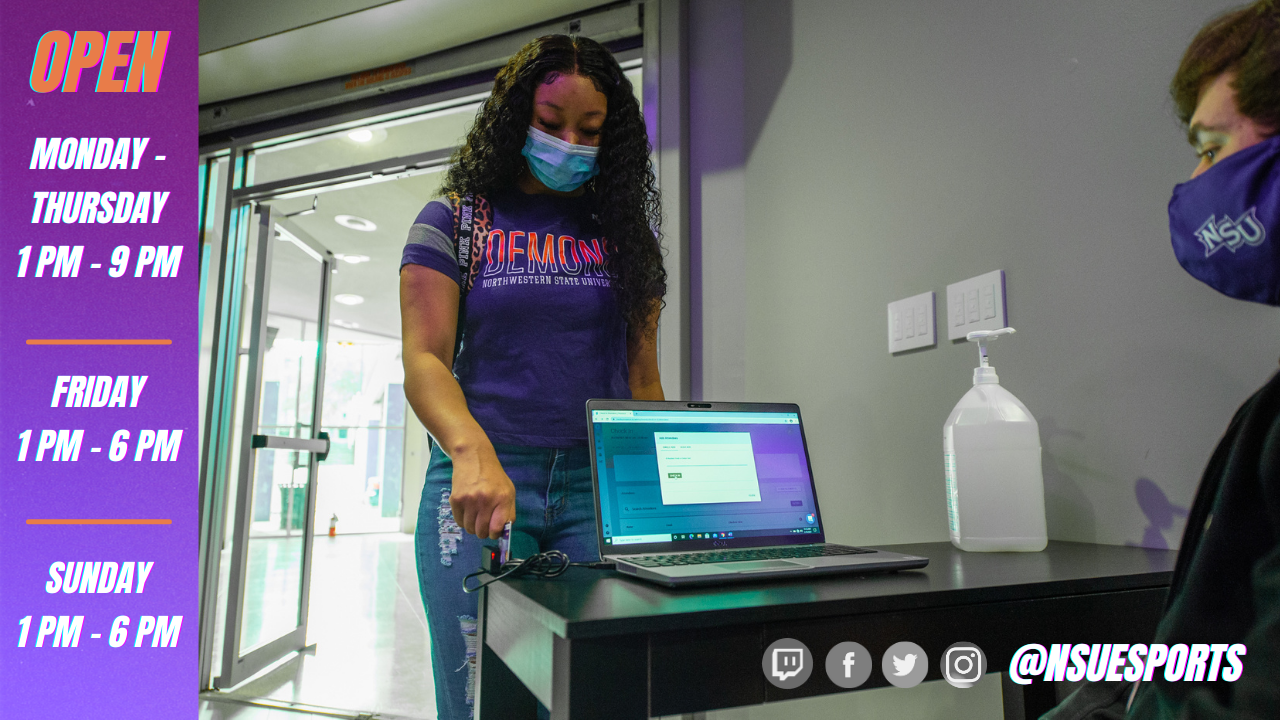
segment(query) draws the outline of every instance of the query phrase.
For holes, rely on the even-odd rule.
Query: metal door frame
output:
[[[303,649],[306,644],[318,464],[328,452],[329,442],[321,431],[331,282],[335,259],[333,254],[287,222],[273,206],[264,204],[257,207],[259,214],[257,260],[255,270],[253,308],[238,469],[235,526],[227,600],[227,610],[221,675],[214,680],[214,688],[225,689],[237,685],[289,653]],[[248,542],[251,522],[254,452],[260,449],[287,449],[308,452],[308,480],[304,529],[298,625],[291,631],[241,655],[240,650]],[[317,324],[317,352],[310,438],[291,438],[258,434],[263,357],[266,349],[267,312],[269,305],[271,268],[277,224],[292,237],[279,239],[293,242],[321,263],[321,282]]]
[[[223,194],[215,201],[224,217],[218,258],[216,311],[213,318],[213,344],[208,388],[201,388],[207,393],[200,473],[201,522],[200,549],[201,579],[199,689],[211,689],[213,648],[218,622],[216,613],[221,565],[220,556],[225,534],[229,455],[228,440],[235,429],[230,415],[234,411],[237,370],[242,324],[245,259],[251,203],[233,203],[231,194],[243,184],[247,168],[248,153],[245,148],[233,147],[229,153]]]

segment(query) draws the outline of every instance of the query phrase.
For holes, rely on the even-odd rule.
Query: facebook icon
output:
[[[864,646],[855,642],[847,641],[836,644],[827,654],[825,666],[829,679],[838,686],[844,688],[855,688],[861,686],[868,679],[874,664],[870,655]]]

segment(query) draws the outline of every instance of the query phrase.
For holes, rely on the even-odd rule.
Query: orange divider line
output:
[[[27,339],[25,344],[32,345],[172,345],[172,339]]]
[[[172,519],[27,519],[25,524],[32,525],[168,525],[172,523]]]

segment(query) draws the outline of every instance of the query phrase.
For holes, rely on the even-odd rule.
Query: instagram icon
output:
[[[959,642],[952,645],[942,654],[942,672],[945,680],[954,687],[961,688],[968,688],[980,680],[987,670],[985,655],[974,643]]]

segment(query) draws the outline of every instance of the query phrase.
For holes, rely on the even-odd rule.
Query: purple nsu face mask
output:
[[[1280,307],[1280,208],[1280,136],[1275,136],[1228,156],[1196,178],[1175,186],[1168,208],[1172,243],[1178,261],[1189,274],[1227,296]]]

